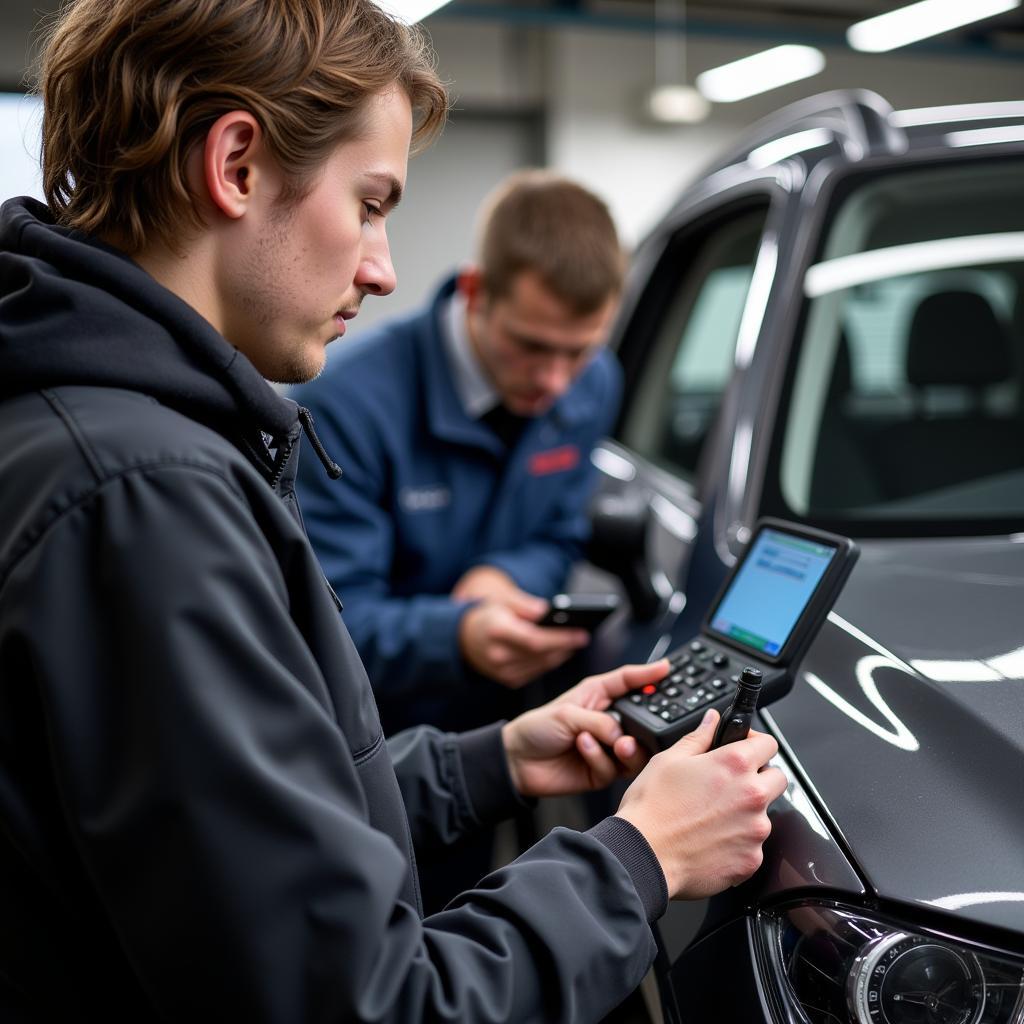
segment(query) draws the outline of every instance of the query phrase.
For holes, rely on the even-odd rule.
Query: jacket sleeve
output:
[[[391,837],[373,828],[349,745],[331,710],[330,692],[309,646],[290,615],[287,582],[280,569],[282,552],[272,548],[235,484],[192,466],[124,472],[62,515],[21,565],[15,583],[49,731],[51,768],[71,841],[97,901],[162,1020],[249,1020],[257,1022],[596,1021],[638,984],[654,956],[649,920],[664,909],[664,883],[651,874],[653,856],[627,823],[613,817],[585,834],[560,829],[444,911],[425,920],[400,898],[410,865]]]
[[[508,573],[522,590],[548,598],[562,588],[572,564],[580,560],[590,533],[588,507],[596,482],[596,470],[589,457],[598,443],[610,433],[618,413],[621,397],[621,370],[611,353],[601,352],[587,374],[588,379],[579,381],[591,389],[591,398],[597,413],[576,430],[576,440],[581,456],[575,468],[564,476],[559,501],[539,531],[525,543],[512,548],[486,553],[475,560],[477,565],[491,565]]]
[[[409,821],[413,843],[418,855],[436,852],[452,844],[467,833],[495,825],[518,810],[533,807],[536,802],[519,796],[513,785],[501,736],[501,722],[459,734],[442,732],[434,727],[422,726],[402,731],[389,738],[387,742]]]
[[[454,601],[446,595],[396,596],[391,583],[395,545],[395,528],[387,510],[390,459],[380,432],[374,429],[374,411],[360,408],[361,397],[347,392],[343,398],[336,390],[326,393],[315,384],[296,391],[296,397],[312,411],[323,444],[345,471],[341,480],[330,480],[311,451],[302,449],[296,486],[307,534],[325,573],[344,604],[343,617],[378,694],[392,698],[417,691],[426,683],[434,692],[447,685],[456,690],[470,678],[459,649],[458,629],[468,603]]]

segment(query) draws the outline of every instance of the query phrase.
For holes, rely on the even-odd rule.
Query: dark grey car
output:
[[[778,738],[791,789],[775,807],[764,867],[752,881],[711,902],[695,937],[684,907],[674,907],[661,926],[662,1006],[668,1020],[888,1024],[988,1024],[1024,1021],[1024,275],[1024,102],[896,112],[876,94],[834,93],[795,105],[751,130],[749,140],[693,185],[638,252],[616,342],[627,376],[626,403],[614,439],[596,453],[604,508],[639,499],[650,514],[643,568],[630,582],[638,617],[613,622],[599,635],[599,658],[645,660],[695,635],[710,600],[759,516],[777,516],[853,536],[862,557],[785,697],[764,712],[760,725]]]

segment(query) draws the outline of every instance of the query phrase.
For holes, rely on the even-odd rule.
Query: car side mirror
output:
[[[592,564],[614,575],[622,582],[631,605],[634,619],[647,622],[659,612],[663,601],[648,566],[647,545],[650,510],[646,501],[639,495],[624,495],[604,494],[597,497],[590,508],[591,536],[586,555]]]

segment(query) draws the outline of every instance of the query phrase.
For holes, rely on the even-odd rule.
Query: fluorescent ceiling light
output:
[[[805,276],[804,291],[807,298],[815,298],[843,289],[889,277],[935,270],[987,264],[1024,259],[1024,232],[1006,232],[918,242],[857,253],[824,261],[809,268]]]
[[[833,141],[833,133],[826,129],[817,128],[791,134],[765,144],[751,151],[747,158],[749,164],[756,169],[762,169],[797,154],[828,145]]]
[[[713,102],[734,102],[809,77],[822,71],[825,65],[825,58],[822,52],[812,47],[790,44],[776,47],[707,71],[697,76],[696,85],[703,95]]]
[[[953,121],[970,120],[984,120],[1015,117],[1024,117],[1024,101],[1000,101],[999,102],[964,104],[912,109],[896,111],[889,115],[889,122],[896,127],[904,127],[931,124],[939,124]]]
[[[707,99],[691,86],[681,85],[662,85],[651,90],[646,99],[647,114],[654,120],[662,123],[689,124],[701,122],[708,116],[711,106]]]
[[[921,0],[915,3],[855,24],[847,30],[847,39],[850,46],[857,50],[869,52],[886,52],[1019,7],[1022,0]]]
[[[410,25],[426,17],[445,5],[450,0],[374,0],[378,5],[394,17]]]
[[[1024,141],[1024,125],[1010,125],[1006,126],[978,129],[947,133],[945,139],[948,145],[956,147],[999,143]]]

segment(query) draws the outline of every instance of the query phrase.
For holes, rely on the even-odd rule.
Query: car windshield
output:
[[[1022,161],[991,161],[879,175],[845,193],[829,223],[820,260],[805,272],[804,291],[807,302],[781,449],[780,486],[786,505],[801,518],[884,522],[1006,519],[1024,513],[1024,329],[1024,206],[1020,197]]]

